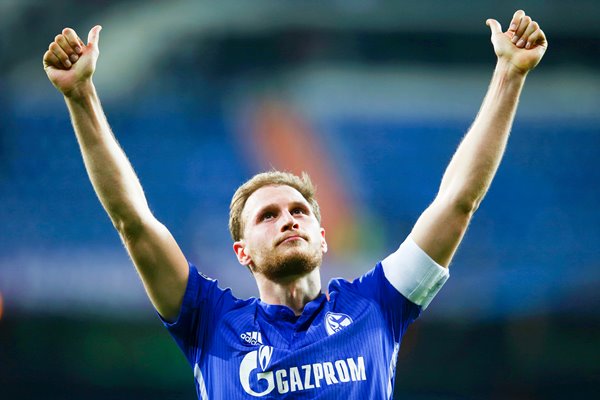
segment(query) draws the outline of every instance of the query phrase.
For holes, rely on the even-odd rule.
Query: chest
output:
[[[388,339],[389,325],[377,305],[370,300],[356,297],[351,300],[338,298],[332,301],[327,301],[307,315],[296,317],[282,309],[281,312],[268,314],[262,311],[259,305],[240,310],[236,310],[225,316],[215,328],[213,341],[229,344],[227,350],[233,354],[246,352],[251,348],[262,345],[270,346],[279,351],[291,353],[306,352],[325,352],[329,349],[344,347],[360,348],[371,345],[373,341],[380,343]]]
[[[224,376],[231,380],[231,386],[252,396],[262,396],[266,394],[287,394],[313,396],[317,393],[335,393],[343,388],[347,390],[372,390],[374,385],[378,386],[383,376],[372,371],[385,371],[394,350],[394,345],[388,324],[376,304],[364,299],[355,299],[351,302],[337,301],[326,302],[311,315],[298,319],[265,317],[257,309],[237,310],[224,316],[214,330],[209,342],[204,344],[204,349],[197,355],[199,363],[210,374],[220,374],[219,379],[208,379],[212,381],[223,381]]]

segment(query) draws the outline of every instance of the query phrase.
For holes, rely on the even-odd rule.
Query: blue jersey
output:
[[[192,366],[199,399],[327,399],[391,399],[393,390],[397,355],[402,337],[407,327],[420,315],[421,307],[407,299],[387,280],[382,263],[378,263],[372,270],[352,282],[336,278],[329,283],[328,295],[322,294],[306,305],[301,315],[297,317],[290,308],[280,305],[269,305],[256,298],[245,300],[236,299],[230,291],[219,288],[217,282],[201,275],[194,266],[190,264],[190,274],[179,317],[174,323],[164,323]]]
[[[301,315],[297,316],[287,306],[266,304],[255,298],[244,300],[237,299],[230,291],[219,288],[217,282],[202,275],[190,263],[190,273],[179,316],[174,323],[164,323],[193,368],[199,399],[327,399],[390,399],[393,391],[397,357],[401,339],[408,326],[428,304],[448,278],[448,270],[435,263],[409,236],[398,250],[361,277],[351,282],[336,278],[330,282],[327,295],[322,294],[305,306]]]

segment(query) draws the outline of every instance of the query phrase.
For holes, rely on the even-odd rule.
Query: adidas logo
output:
[[[251,331],[243,333],[240,336],[243,340],[249,344],[254,345],[261,345],[263,344],[262,340],[262,336],[260,332],[254,331]]]

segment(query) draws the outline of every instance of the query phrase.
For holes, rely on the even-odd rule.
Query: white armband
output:
[[[400,245],[398,250],[387,257],[382,261],[382,265],[385,276],[394,288],[409,300],[425,309],[438,292],[449,277],[449,273],[448,268],[443,267],[438,264],[417,245],[410,236]]]

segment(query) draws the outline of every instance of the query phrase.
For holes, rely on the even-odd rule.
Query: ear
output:
[[[248,253],[247,251],[245,242],[242,240],[238,241],[236,241],[233,245],[233,249],[240,264],[245,266],[249,266],[252,261],[251,257]]]
[[[323,254],[327,253],[328,247],[325,237],[325,229],[323,228],[320,229],[321,233],[321,246]]]

